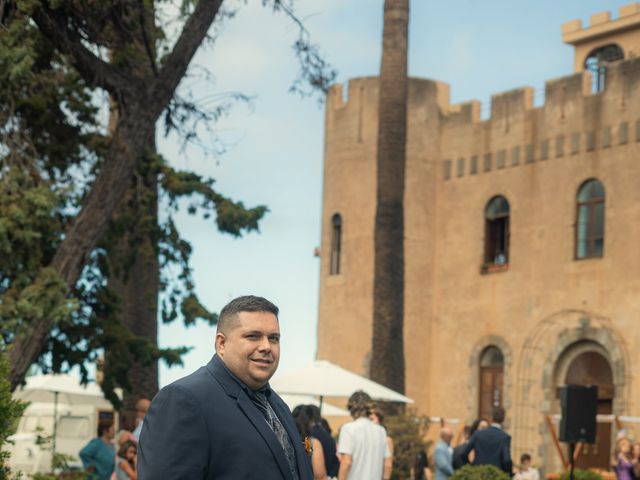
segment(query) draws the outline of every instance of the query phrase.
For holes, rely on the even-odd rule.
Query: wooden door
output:
[[[479,409],[479,417],[491,420],[492,408],[495,406],[503,406],[503,368],[501,364],[497,366],[488,366],[480,367]]]
[[[598,401],[597,414],[611,414],[612,412],[614,390],[613,385],[612,371],[607,359],[597,352],[585,352],[574,359],[570,365],[565,380],[565,384],[586,385],[598,385]],[[583,469],[591,468],[608,469],[610,461],[611,435],[611,423],[597,423],[596,432],[596,442],[592,445],[583,445],[576,462],[576,467]]]

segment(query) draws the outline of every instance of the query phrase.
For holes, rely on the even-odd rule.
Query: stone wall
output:
[[[617,375],[615,412],[640,416],[640,383],[634,380],[630,353],[640,348],[638,293],[640,289],[640,187],[640,59],[631,59],[609,66],[605,91],[591,95],[589,74],[576,74],[546,82],[544,106],[533,108],[531,87],[494,95],[491,104],[491,119],[480,120],[478,101],[450,106],[448,85],[424,79],[410,80],[405,207],[406,246],[405,339],[407,395],[415,399],[420,413],[451,418],[474,419],[478,408],[478,360],[483,347],[494,344],[505,353],[505,405],[514,442],[513,458],[526,450],[552,466],[555,461],[543,415],[558,412],[559,405],[549,396],[554,388],[556,363],[573,342],[588,341],[603,348]],[[377,116],[377,78],[350,80],[347,99],[338,85],[328,93],[326,114],[324,190],[318,342],[318,358],[327,359],[359,373],[367,374],[371,343]],[[604,257],[584,260],[574,260],[574,230],[577,190],[585,180],[596,177],[606,188]],[[495,273],[483,273],[484,209],[489,200],[500,193],[510,204],[510,256],[508,266]],[[342,214],[342,262],[340,275],[328,275],[333,214]]]

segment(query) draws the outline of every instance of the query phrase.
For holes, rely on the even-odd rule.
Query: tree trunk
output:
[[[119,240],[109,253],[109,288],[120,299],[119,317],[123,325],[134,335],[145,338],[157,346],[158,325],[159,265],[155,237],[155,229],[158,224],[158,180],[156,171],[149,169],[141,175],[135,177],[128,192],[125,214],[134,223]],[[158,390],[158,368],[157,359],[152,357],[136,360],[131,352],[128,352],[129,367],[127,371],[127,377],[130,388],[123,384],[123,403],[121,413],[121,419],[127,429],[133,429],[131,421],[135,413],[135,402],[141,398],[153,399]],[[112,351],[106,350],[105,371],[110,368]],[[123,352],[119,350],[114,355],[119,355]]]
[[[379,83],[379,113],[377,167],[377,198],[374,239],[374,296],[373,329],[370,375],[372,379],[402,393],[405,389],[404,376],[405,372],[403,340],[404,298],[404,216],[403,208],[407,119],[407,98],[408,94],[407,57],[409,0],[385,0],[382,59]]]

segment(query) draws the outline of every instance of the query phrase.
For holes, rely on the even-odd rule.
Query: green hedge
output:
[[[491,465],[483,465],[477,466],[467,465],[457,470],[456,470],[449,480],[509,480],[512,478],[501,470]]]
[[[574,472],[574,480],[603,480],[603,477],[599,474],[595,472],[587,470],[583,470],[575,469]],[[570,480],[570,473],[567,471],[561,475],[560,480]]]

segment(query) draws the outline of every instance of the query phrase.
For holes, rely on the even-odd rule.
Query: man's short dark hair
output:
[[[531,460],[531,456],[527,453],[523,453],[520,458],[520,463],[522,464],[528,461],[529,463]]]
[[[375,404],[369,395],[365,391],[359,390],[352,394],[349,398],[348,402],[347,407],[350,412],[351,416],[355,419],[360,417],[369,416],[374,408],[375,408]]]
[[[234,299],[223,308],[220,313],[217,324],[217,331],[226,333],[237,325],[238,314],[242,312],[265,312],[272,313],[277,319],[279,311],[278,307],[268,300],[262,297],[248,295],[250,296],[242,296]]]
[[[495,423],[501,424],[504,420],[505,416],[505,411],[503,407],[499,406],[494,406],[492,410],[492,422]]]

